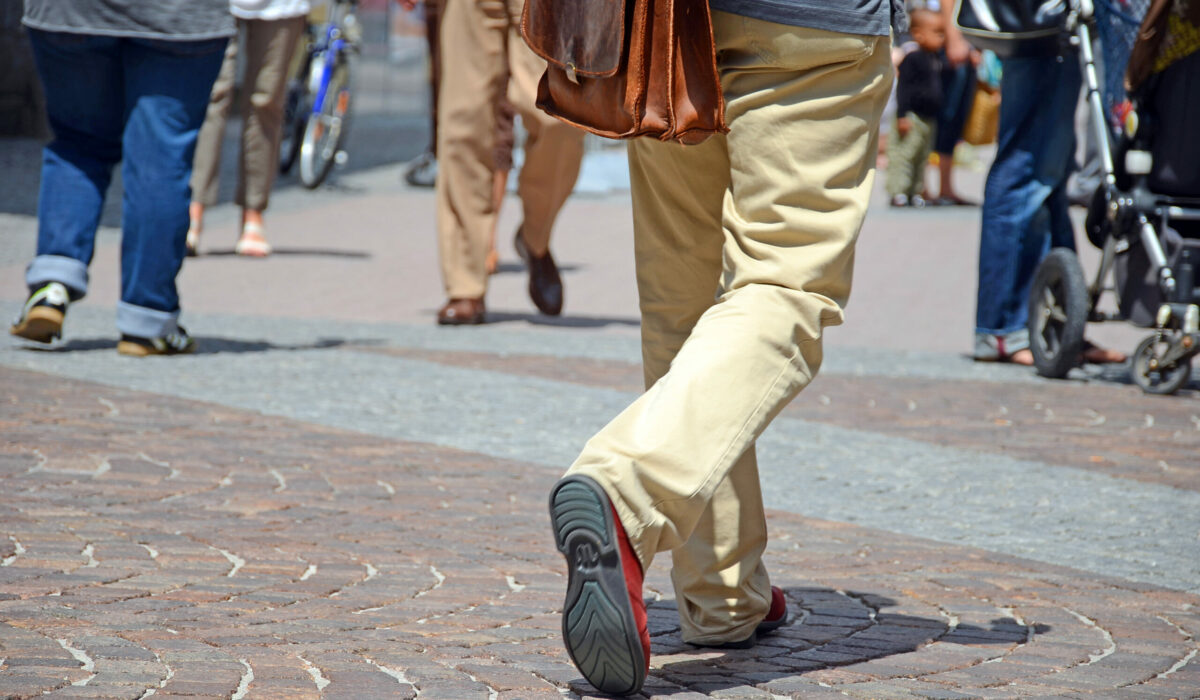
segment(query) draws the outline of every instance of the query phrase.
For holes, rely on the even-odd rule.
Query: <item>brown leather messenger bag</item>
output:
[[[699,143],[714,133],[727,133],[722,93],[717,70],[708,0],[526,0],[521,26],[525,42],[549,64],[539,84],[536,106],[553,116],[604,137],[620,139],[647,136],[689,144]]]

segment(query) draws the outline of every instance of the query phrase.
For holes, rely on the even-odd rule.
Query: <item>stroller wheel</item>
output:
[[[1180,360],[1169,366],[1164,366],[1158,363],[1170,347],[1170,341],[1166,338],[1158,340],[1157,335],[1150,335],[1139,344],[1132,359],[1132,375],[1136,384],[1146,393],[1164,395],[1174,394],[1189,381],[1191,374],[1190,359]]]
[[[1090,311],[1090,302],[1082,270],[1074,252],[1063,247],[1052,250],[1037,269],[1030,292],[1028,325],[1031,349],[1038,375],[1051,378],[1064,378],[1071,369],[1079,364],[1083,345],[1084,330]]]

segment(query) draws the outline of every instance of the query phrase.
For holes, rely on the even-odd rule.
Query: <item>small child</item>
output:
[[[892,207],[923,206],[924,170],[933,146],[937,115],[942,105],[942,86],[938,53],[945,45],[944,19],[940,13],[927,9],[917,9],[910,12],[911,34],[916,47],[907,53],[899,65],[896,90],[897,106],[888,144],[888,160],[886,186]]]

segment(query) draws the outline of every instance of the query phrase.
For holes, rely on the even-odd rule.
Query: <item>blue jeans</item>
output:
[[[1001,347],[1006,354],[1028,347],[1027,321],[1029,292],[1034,272],[1051,247],[1075,247],[1065,188],[1067,177],[1073,166],[1075,139],[1073,117],[1081,85],[1081,73],[1075,55],[1060,57],[1012,58],[1003,61],[997,155],[987,176],[982,213],[976,327],[977,347],[982,335],[1003,339]]]
[[[951,66],[943,53],[941,57],[943,64],[941,79],[943,94],[942,108],[937,116],[934,145],[934,152],[952,157],[956,146],[961,137],[967,117],[971,109],[975,92],[976,78],[975,69],[968,61],[956,67]]]
[[[49,32],[29,30],[37,67],[45,91],[47,112],[55,139],[44,149],[39,198],[37,255],[27,269],[26,281],[31,287],[54,281],[65,284],[74,300],[85,296],[96,231],[114,166],[122,161],[123,197],[121,260],[121,299],[117,311],[117,327],[122,333],[142,337],[159,337],[175,331],[180,308],[175,280],[184,256],[190,194],[188,183],[197,132],[203,120],[210,91],[222,59],[226,40],[163,41]]]

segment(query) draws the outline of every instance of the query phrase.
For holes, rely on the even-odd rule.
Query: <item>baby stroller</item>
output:
[[[1200,100],[1200,52],[1196,52],[1140,84],[1127,99],[1124,88],[1125,69],[1150,0],[1071,0],[1064,30],[1079,51],[1093,127],[1100,146],[1104,180],[1091,201],[1085,227],[1089,240],[1103,251],[1096,278],[1088,285],[1074,250],[1053,248],[1035,273],[1029,301],[1029,330],[1036,369],[1041,376],[1062,378],[1080,361],[1086,323],[1117,320],[1153,330],[1133,352],[1131,369],[1134,382],[1147,393],[1172,394],[1189,382],[1192,357],[1200,351],[1200,290],[1196,282],[1200,263]],[[1108,68],[1104,86],[1099,85],[1091,40],[1095,31]],[[1103,293],[1115,293],[1117,312],[1104,312],[1097,308]]]

